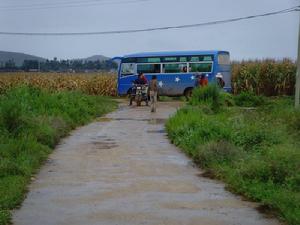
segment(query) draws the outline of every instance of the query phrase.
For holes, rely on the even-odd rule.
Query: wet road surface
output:
[[[163,123],[178,108],[179,103],[174,102],[166,103],[159,103],[157,114],[151,114],[148,107],[130,108],[121,104],[119,110],[86,126],[73,131],[69,137],[65,138],[52,154],[37,176],[35,181],[30,185],[30,191],[21,208],[14,212],[13,221],[15,225],[147,225],[269,225],[280,224],[274,219],[267,218],[255,210],[256,204],[244,201],[225,190],[222,183],[199,176],[201,171],[193,166],[192,162],[174,146],[170,144],[166,136]]]

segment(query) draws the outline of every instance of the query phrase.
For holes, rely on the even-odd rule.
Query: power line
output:
[[[141,29],[119,30],[106,31],[84,32],[68,32],[70,33],[62,32],[53,33],[39,32],[0,32],[0,35],[4,35],[25,36],[76,36],[97,35],[120,34],[136,33],[143,32],[159,31],[163,30],[178,29],[182,29],[198,27],[214,25],[229,23],[234,22],[251,19],[262,17],[264,17],[281,14],[294,12],[296,11],[300,11],[300,5],[298,6],[292,7],[287,9],[260,14],[243,17],[233,18],[232,19],[220,20],[208,22],[193,24],[170,26],[150,28]]]
[[[38,3],[27,4],[15,5],[4,5],[0,6],[0,9],[6,9],[17,8],[21,8],[26,7],[24,8],[31,7],[49,6],[56,5],[75,4],[82,3],[97,2],[101,2],[114,1],[112,0],[86,0],[84,1],[80,0],[74,1],[74,0],[72,1],[66,1],[52,2],[44,3],[46,2]]]
[[[63,3],[62,1],[62,4],[56,3],[44,4],[28,5],[12,7],[0,7],[0,10],[11,11],[20,11],[29,10],[48,9],[67,8],[80,7],[85,6],[89,6],[108,5],[116,5],[121,4],[136,3],[140,3],[150,1],[152,0],[137,0],[113,1],[109,1],[101,0],[103,1],[97,0],[92,0],[90,1],[82,2],[76,1],[78,2],[73,1],[75,2]]]
[[[30,5],[8,6],[0,6],[0,10],[11,11],[36,10],[39,9],[49,9],[64,8],[77,7],[88,6],[109,5],[127,4],[130,3],[139,3],[151,1],[153,0],[128,0],[122,1],[102,0],[90,0],[88,1],[73,1],[63,2],[57,3],[59,2],[53,3],[48,3],[44,4],[40,3]]]

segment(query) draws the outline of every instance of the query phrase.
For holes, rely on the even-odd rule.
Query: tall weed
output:
[[[204,87],[195,88],[193,91],[191,99],[189,101],[190,104],[195,106],[198,105],[209,105],[211,109],[215,112],[219,111],[222,103],[221,102],[220,89],[217,85],[213,84],[211,84]]]

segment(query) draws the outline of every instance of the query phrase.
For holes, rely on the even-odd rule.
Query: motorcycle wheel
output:
[[[142,101],[141,97],[136,97],[136,102],[137,106],[141,106],[141,99]]]

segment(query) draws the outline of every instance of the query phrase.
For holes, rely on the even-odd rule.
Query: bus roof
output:
[[[149,57],[154,57],[171,56],[176,56],[195,55],[214,55],[219,53],[228,54],[230,53],[228,51],[210,50],[208,51],[182,51],[164,52],[148,52],[138,53],[126,55],[122,58],[130,58]]]

